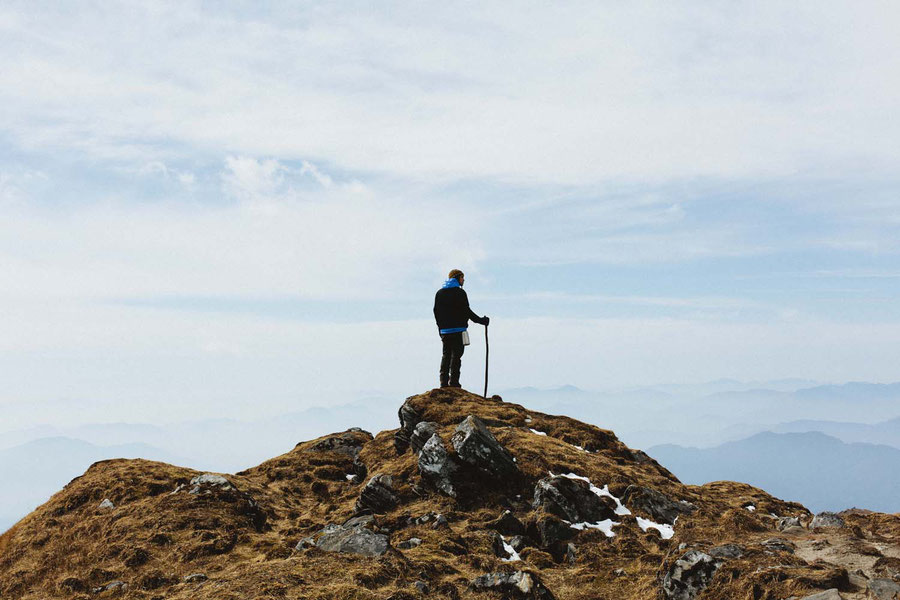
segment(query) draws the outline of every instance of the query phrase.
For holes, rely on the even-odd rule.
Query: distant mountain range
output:
[[[856,507],[891,513],[900,512],[900,449],[884,445],[860,443],[846,443],[834,437],[819,432],[789,433],[764,432],[739,441],[730,442],[711,448],[692,448],[669,444],[651,447],[646,451],[686,483],[698,485],[717,480],[738,480],[765,489],[777,497],[799,499],[813,511],[830,510],[836,511]]]

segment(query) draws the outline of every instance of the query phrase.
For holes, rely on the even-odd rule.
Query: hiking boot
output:
[[[448,387],[459,388],[461,388],[461,384],[452,382],[448,384]]]

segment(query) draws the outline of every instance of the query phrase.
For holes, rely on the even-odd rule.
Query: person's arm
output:
[[[463,296],[465,303],[465,307],[468,314],[468,318],[473,321],[480,324],[487,326],[489,322],[489,318],[486,316],[482,318],[472,311],[469,305],[467,295],[463,290]]]

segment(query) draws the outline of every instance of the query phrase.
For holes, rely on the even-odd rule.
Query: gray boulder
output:
[[[547,512],[573,523],[587,522],[594,523],[615,517],[615,505],[613,501],[599,496],[591,491],[588,483],[583,481],[560,476],[554,476],[539,480],[535,486],[532,505],[535,509],[542,508]]]
[[[377,474],[371,478],[362,490],[356,502],[356,510],[359,512],[370,511],[376,513],[383,513],[387,512],[393,508],[399,503],[399,499],[393,489],[393,481],[390,475],[382,474]]]
[[[383,555],[389,547],[389,539],[387,535],[376,533],[364,527],[357,525],[348,526],[331,524],[325,527],[320,533],[316,546],[323,551],[330,552],[352,553],[371,557]]]
[[[496,519],[485,523],[485,528],[499,532],[500,534],[512,536],[525,534],[525,525],[507,509]]]
[[[523,571],[517,571],[509,573],[493,572],[478,577],[471,582],[470,589],[477,591],[489,591],[502,593],[503,597],[512,600],[555,600],[554,595],[545,587],[536,574]]]
[[[102,509],[114,509],[115,507],[114,503],[110,500],[111,499],[106,498],[99,504],[99,508]]]
[[[876,578],[867,582],[867,589],[869,597],[878,600],[894,600],[900,597],[900,585],[891,579],[883,578]]]
[[[189,493],[194,495],[213,492],[215,490],[220,490],[225,491],[234,489],[234,486],[223,476],[215,474],[205,473],[195,477],[190,481],[191,489]]]
[[[416,425],[410,437],[409,441],[410,445],[415,453],[419,453],[422,449],[427,441],[435,434],[439,427],[438,423],[427,421],[422,421]]]
[[[672,563],[664,577],[662,587],[663,597],[667,600],[693,600],[708,586],[722,562],[708,554],[695,550],[690,550]]]
[[[776,529],[780,531],[784,531],[789,528],[794,527],[801,527],[801,523],[798,517],[787,516],[789,517],[778,517],[776,524]]]
[[[764,541],[762,544],[766,549],[772,552],[784,552],[793,554],[795,547],[793,543],[783,538],[771,538]]]
[[[478,417],[468,415],[457,427],[450,441],[460,460],[473,466],[487,475],[505,480],[519,477],[521,473],[512,456],[496,439]]]
[[[818,527],[823,528],[840,528],[845,526],[845,522],[840,516],[835,513],[826,511],[815,515],[810,524],[810,530]]]
[[[410,446],[410,440],[416,426],[422,419],[418,412],[409,404],[409,399],[398,409],[398,416],[401,426],[394,436],[394,443],[397,454],[401,454],[407,450]]]
[[[730,559],[739,558],[745,553],[742,547],[735,544],[727,544],[715,547],[709,550],[709,555],[715,558],[724,559]]]
[[[458,495],[456,480],[459,469],[459,465],[454,457],[450,455],[439,435],[435,433],[424,445],[419,455],[418,466],[420,473],[424,479],[436,488],[447,495],[454,498]]]
[[[657,490],[641,486],[631,485],[626,488],[621,501],[633,510],[641,511],[651,516],[654,521],[671,525],[675,524],[675,519],[681,514],[690,514],[697,510],[696,506],[689,502],[672,500]]]

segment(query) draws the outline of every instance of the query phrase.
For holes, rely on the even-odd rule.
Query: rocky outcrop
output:
[[[845,526],[845,522],[842,517],[835,513],[826,511],[815,515],[809,525],[810,529],[821,528],[840,528]]]
[[[374,475],[361,491],[356,503],[356,508],[357,512],[362,512],[369,511],[375,513],[384,513],[392,509],[399,503],[399,499],[395,493],[393,487],[393,480],[390,475],[382,474]]]
[[[387,535],[374,532],[365,526],[372,522],[368,520],[352,519],[342,525],[331,524],[325,527],[320,533],[316,543],[316,547],[327,552],[351,553],[369,557],[380,556],[386,552],[389,546],[389,539]]]
[[[397,454],[401,454],[407,450],[410,446],[410,440],[414,432],[415,427],[422,419],[421,415],[413,407],[407,399],[398,411],[398,416],[401,426],[394,435],[394,444]]]
[[[648,514],[654,521],[671,525],[675,523],[675,519],[680,515],[693,513],[698,508],[689,502],[672,500],[660,492],[652,488],[634,485],[630,485],[626,489],[621,499],[631,510]]]
[[[722,562],[706,553],[696,550],[689,550],[671,564],[663,579],[662,586],[663,597],[667,600],[694,600],[709,584]]]
[[[532,507],[540,508],[572,523],[594,523],[615,517],[615,503],[609,498],[599,496],[593,492],[587,482],[562,476],[555,476],[542,479],[535,485]]]
[[[501,481],[507,481],[520,477],[520,471],[512,455],[499,443],[480,418],[469,414],[457,427],[450,441],[460,460],[474,467],[487,475],[497,478]]]
[[[416,425],[410,437],[409,443],[413,451],[418,454],[427,442],[437,431],[439,427],[437,423],[428,421],[423,421]]]
[[[511,600],[555,600],[554,595],[543,584],[536,574],[523,571],[517,571],[506,573],[495,572],[480,576],[473,580],[470,586],[472,590],[482,592],[500,592],[504,598]]]
[[[456,498],[458,494],[456,481],[460,467],[455,457],[451,456],[439,435],[435,433],[424,445],[418,457],[418,468],[423,479],[448,496]]]

